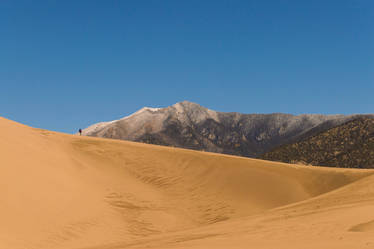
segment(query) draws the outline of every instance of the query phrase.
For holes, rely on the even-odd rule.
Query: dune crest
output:
[[[122,141],[62,134],[28,127],[0,117],[0,149],[1,153],[0,196],[0,248],[20,249],[87,248],[246,248],[252,243],[255,249],[279,244],[277,248],[298,248],[297,243],[310,240],[312,244],[305,247],[322,243],[314,238],[325,238],[321,231],[334,230],[329,248],[347,248],[340,245],[351,245],[356,239],[363,247],[371,238],[363,233],[352,233],[348,228],[372,219],[374,182],[371,170],[338,169],[298,166],[266,161]],[[343,243],[338,236],[347,236],[352,243]],[[280,242],[290,240],[295,241],[295,247],[291,246]]]

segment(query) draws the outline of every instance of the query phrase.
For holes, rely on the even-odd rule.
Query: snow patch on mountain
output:
[[[134,116],[141,114],[147,111],[153,113],[158,111],[162,109],[163,108],[156,108],[148,107],[144,107],[134,113],[130,115],[120,119],[122,120],[127,119]]]

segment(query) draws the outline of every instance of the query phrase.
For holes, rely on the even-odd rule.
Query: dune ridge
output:
[[[246,248],[251,245],[257,248],[300,248],[300,243],[307,249],[327,243],[332,248],[349,248],[355,243],[358,248],[374,245],[371,234],[373,216],[370,212],[374,206],[374,171],[300,166],[210,153],[123,141],[70,135],[32,128],[0,117],[1,187],[0,214],[0,248],[49,248],[95,249],[134,248]],[[290,245],[289,240],[294,241],[294,245]]]

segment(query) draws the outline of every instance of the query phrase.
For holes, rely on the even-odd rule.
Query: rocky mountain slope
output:
[[[314,136],[310,136],[299,142],[282,146],[264,154],[261,158],[268,160],[315,165],[338,167],[361,168],[374,168],[374,118],[365,117],[360,117],[336,127],[329,129]]]
[[[91,126],[83,130],[83,135],[128,140],[163,145],[230,154],[252,157],[256,157],[286,143],[297,141],[305,135],[309,136],[344,123],[358,116],[356,115],[320,115],[316,114],[296,115],[278,113],[270,114],[246,114],[217,112],[187,101],[164,108],[144,108],[129,116],[115,121],[99,123]]]

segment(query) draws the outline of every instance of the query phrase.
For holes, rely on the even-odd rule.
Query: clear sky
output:
[[[263,0],[249,1],[221,0],[149,1],[138,0],[128,1],[69,1],[5,0],[0,2],[0,115],[36,127],[72,133],[93,123],[121,118],[145,106],[156,107],[168,106],[183,100],[189,100],[218,111],[233,111],[245,113],[263,113],[282,112],[295,114],[306,113],[374,113],[374,0],[315,0],[311,1]]]

